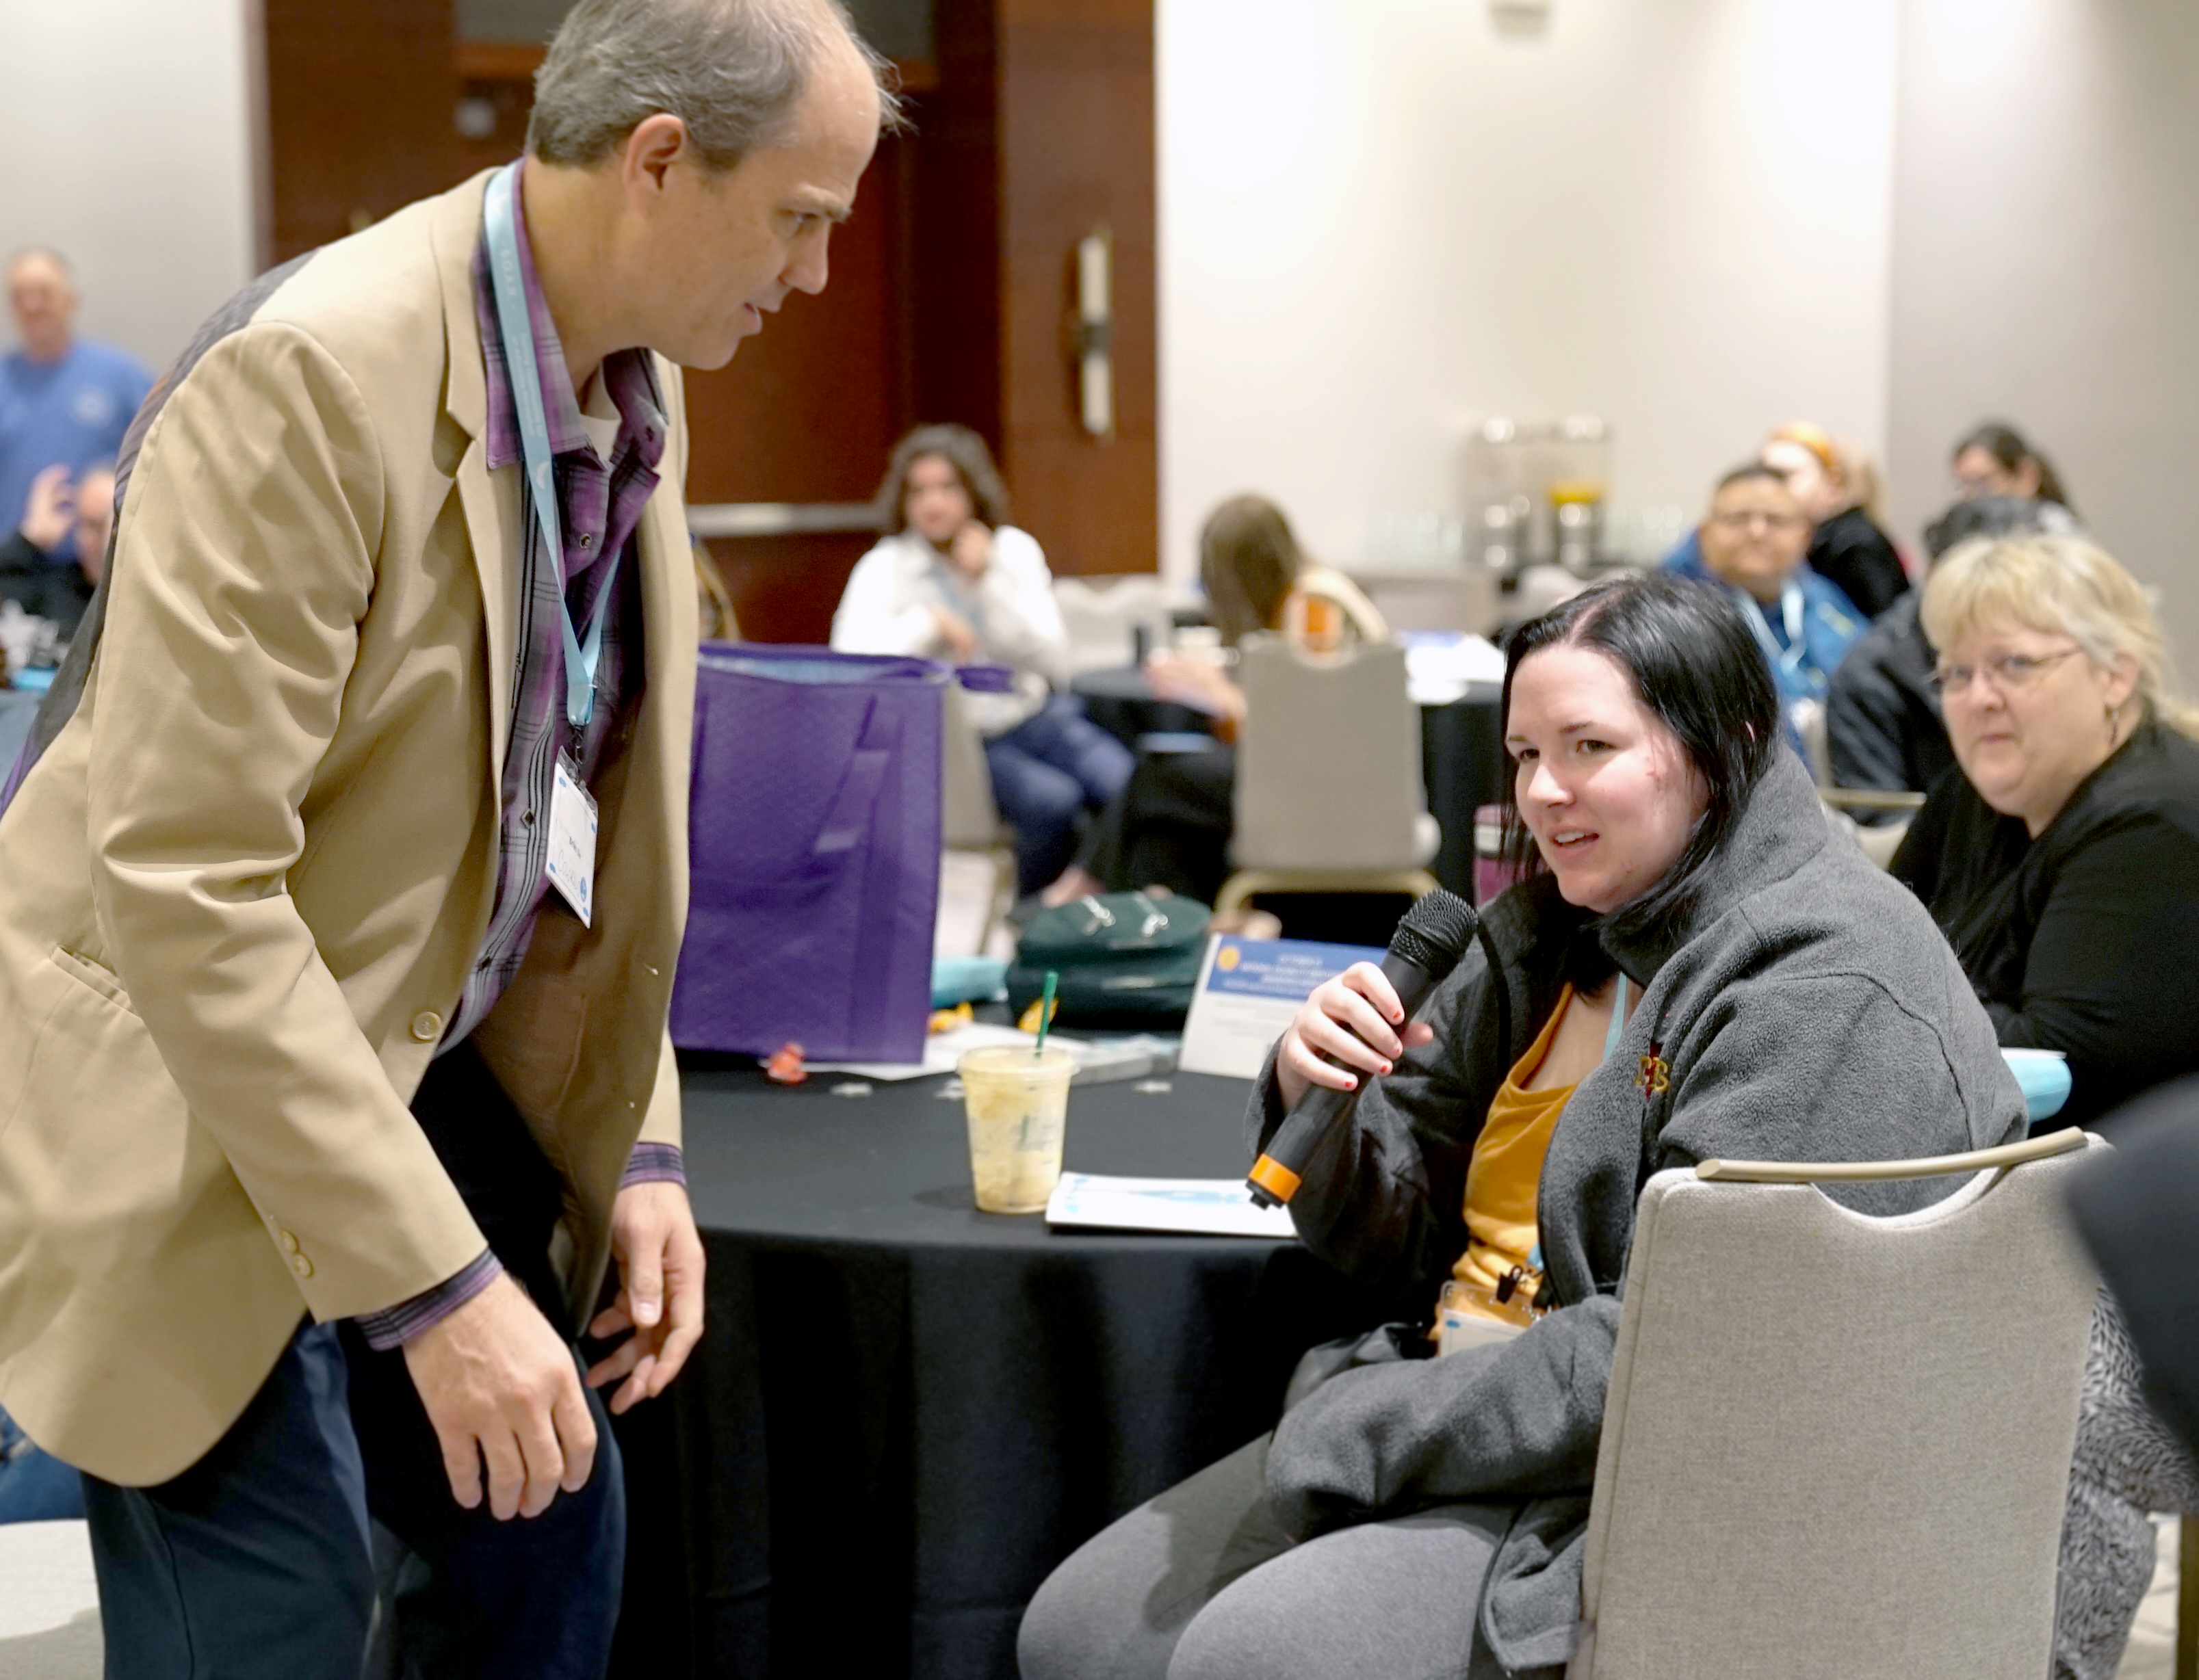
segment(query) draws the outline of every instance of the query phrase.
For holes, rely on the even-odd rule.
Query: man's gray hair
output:
[[[643,120],[662,112],[680,118],[709,167],[729,170],[750,151],[773,143],[789,120],[818,63],[843,39],[861,55],[878,83],[882,125],[897,126],[898,102],[890,85],[891,66],[865,44],[838,0],[580,0],[562,24],[538,73],[527,151],[546,163],[588,168],[610,155]]]

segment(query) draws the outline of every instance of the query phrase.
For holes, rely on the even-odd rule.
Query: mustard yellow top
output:
[[[1554,1126],[1576,1087],[1571,1085],[1533,1091],[1524,1088],[1548,1055],[1574,995],[1568,983],[1538,1037],[1514,1066],[1492,1102],[1470,1161],[1464,1200],[1468,1246],[1453,1269],[1454,1278],[1491,1291],[1514,1267],[1525,1270],[1538,1243],[1538,1181]],[[1539,1279],[1528,1279],[1520,1298],[1531,1299]]]

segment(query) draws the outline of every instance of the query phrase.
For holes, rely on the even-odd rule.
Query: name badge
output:
[[[593,872],[598,833],[597,802],[573,774],[563,753],[557,759],[551,801],[547,878],[585,925],[592,925]]]

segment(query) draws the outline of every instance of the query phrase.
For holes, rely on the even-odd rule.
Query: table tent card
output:
[[[1251,940],[1231,935],[1212,935],[1185,1027],[1178,1065],[1186,1071],[1248,1078],[1258,1076],[1269,1052],[1312,990],[1327,978],[1362,960],[1379,965],[1385,953],[1379,948],[1286,940]]]

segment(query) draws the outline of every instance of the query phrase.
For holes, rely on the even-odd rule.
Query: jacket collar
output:
[[[1789,750],[1779,750],[1753,791],[1726,847],[1706,864],[1694,903],[1686,914],[1639,930],[1604,926],[1601,934],[1604,948],[1630,977],[1647,984],[1675,954],[1741,901],[1789,877],[1823,850],[1831,835],[1815,786],[1799,759]]]

